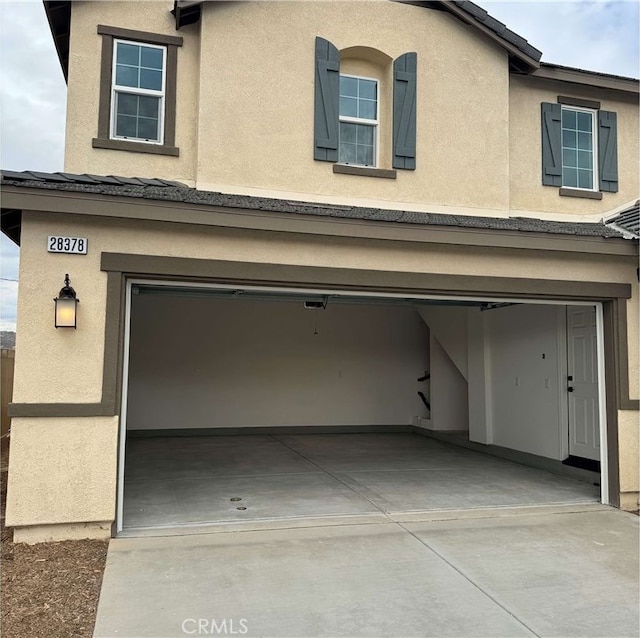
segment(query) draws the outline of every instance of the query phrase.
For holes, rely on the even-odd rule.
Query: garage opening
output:
[[[131,282],[128,318],[130,324],[124,380],[118,529],[126,534],[151,533],[171,527],[183,532],[242,524],[292,524],[312,521],[401,519],[431,511],[590,503],[600,501],[602,395],[597,310],[595,306],[469,299],[429,299],[367,296],[354,293],[238,289],[192,285]]]

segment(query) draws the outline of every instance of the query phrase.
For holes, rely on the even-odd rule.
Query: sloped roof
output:
[[[297,201],[198,190],[173,181],[158,179],[100,176],[91,174],[47,173],[32,171],[19,172],[4,170],[0,172],[1,185],[55,191],[62,191],[172,202],[231,209],[256,210],[268,212],[372,221],[379,222],[425,226],[462,228],[607,238],[620,238],[625,235],[612,225],[602,223],[562,222],[523,217],[501,218],[421,212]],[[21,210],[2,208],[2,231],[19,245],[21,219]]]
[[[637,200],[634,204],[605,221],[605,225],[621,231],[628,236],[636,238],[640,238],[640,200]]]
[[[426,8],[445,11],[477,29],[506,49],[509,54],[512,69],[529,72],[539,67],[539,63],[542,53],[527,42],[527,40],[508,28],[505,24],[492,17],[486,10],[467,0],[434,0],[430,1],[412,0],[393,0]],[[69,41],[71,12],[71,0],[43,0],[45,9],[65,80],[68,74]],[[173,12],[176,20],[176,30],[200,19],[200,6],[204,3],[191,0],[175,0]]]

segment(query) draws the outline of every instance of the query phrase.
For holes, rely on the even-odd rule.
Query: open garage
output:
[[[601,500],[601,435],[602,360],[596,304],[577,305],[463,298],[425,298],[338,291],[256,289],[167,282],[129,282],[122,421],[118,529],[125,534],[157,533],[160,529],[184,532],[241,525],[298,525],[336,521],[404,520],[451,511],[593,503]]]

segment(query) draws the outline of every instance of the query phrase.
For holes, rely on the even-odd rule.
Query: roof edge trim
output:
[[[531,77],[589,86],[635,94],[640,94],[640,80],[633,78],[587,70],[543,62],[540,67],[531,73]]]

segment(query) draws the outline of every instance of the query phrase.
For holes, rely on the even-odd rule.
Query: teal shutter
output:
[[[393,168],[415,170],[416,166],[416,90],[417,68],[417,55],[414,51],[402,55],[394,61],[393,112]]]
[[[617,136],[617,116],[615,112],[605,111],[598,111],[598,147],[599,177],[599,190],[607,192],[618,192],[618,187]]]
[[[562,186],[562,160],[561,121],[562,109],[561,104],[551,103],[542,103],[541,123],[542,137],[542,184],[546,185],[560,187]]]
[[[314,115],[314,160],[337,162],[338,158],[339,93],[339,69],[340,55],[338,50],[331,42],[316,36],[315,45],[315,92]]]

